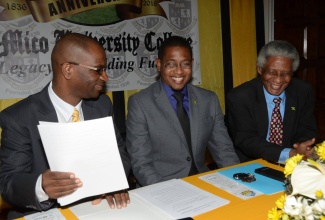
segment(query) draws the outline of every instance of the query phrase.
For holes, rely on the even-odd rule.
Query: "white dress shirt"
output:
[[[81,106],[82,102],[82,100],[75,106],[73,106],[66,102],[56,95],[52,88],[52,81],[48,87],[48,91],[50,99],[55,109],[58,118],[58,122],[61,123],[66,123],[71,122],[72,116],[72,114],[75,108],[79,111],[80,122],[84,120],[83,114]],[[42,174],[38,177],[35,188],[36,195],[39,201],[40,203],[49,199],[48,195],[45,193],[42,187]]]

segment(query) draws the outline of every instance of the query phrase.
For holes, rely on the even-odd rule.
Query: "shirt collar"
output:
[[[64,101],[58,96],[55,93],[52,88],[52,82],[51,82],[48,88],[49,95],[52,102],[58,114],[59,113],[64,118],[65,122],[69,122],[73,112],[75,108],[79,111],[80,114],[82,114],[81,108],[82,100],[75,106],[73,106],[68,103]]]
[[[267,103],[272,104],[274,104],[273,101],[274,98],[276,98],[280,97],[282,101],[280,102],[283,103],[284,103],[286,97],[285,95],[285,91],[282,92],[279,96],[275,96],[267,92],[267,91],[263,85],[263,89],[264,93]]]
[[[162,85],[167,94],[168,98],[170,98],[175,92],[171,87],[167,85],[161,80]],[[184,94],[185,97],[188,97],[187,84],[185,86],[180,92]]]

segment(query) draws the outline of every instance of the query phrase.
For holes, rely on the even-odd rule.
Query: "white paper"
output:
[[[173,219],[161,211],[150,204],[146,206],[141,199],[136,197],[130,190],[129,192],[130,199],[131,203],[125,208],[119,209],[113,209],[109,208],[107,202],[103,201],[97,205],[92,205],[91,202],[87,202],[70,207],[70,209],[75,215],[78,219],[83,220],[128,220],[126,219],[135,220],[162,220]]]
[[[209,174],[201,176],[199,178],[206,182],[226,191],[229,193],[238,197],[245,200],[261,195],[262,193],[246,186],[223,175],[216,172],[216,173]]]
[[[51,209],[45,212],[41,212],[25,216],[24,219],[27,220],[66,220],[66,219],[62,214],[56,207],[55,209]]]
[[[55,123],[41,122],[38,127],[50,167],[52,171],[72,172],[82,181],[83,186],[71,194],[64,197],[59,198],[58,202],[63,206],[71,203],[86,197],[102,194],[128,188],[128,184],[121,159],[118,149],[112,118],[113,117],[108,117],[99,119],[70,123]]]
[[[201,189],[182,180],[171,180],[148,186],[131,191],[134,194],[145,200],[161,210],[166,213],[174,219],[178,219],[182,218],[191,217],[210,211],[213,209],[220,207],[229,203],[229,201]]]

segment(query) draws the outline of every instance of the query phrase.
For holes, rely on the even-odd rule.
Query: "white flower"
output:
[[[301,162],[293,171],[291,177],[291,182],[293,189],[293,191],[291,195],[296,195],[300,194],[313,199],[316,199],[315,192],[316,190],[320,190],[325,193],[325,175],[323,175],[319,169],[312,165],[308,162]]]
[[[313,211],[314,209],[316,213],[320,214],[325,212],[325,200],[323,199],[319,199],[321,200],[316,200],[312,205]]]
[[[290,216],[297,216],[297,217],[301,215],[302,211],[302,207],[303,207],[302,203],[293,196],[287,196],[286,201],[283,208],[284,212],[288,214]]]
[[[314,220],[313,212],[312,207],[311,208],[308,204],[304,204],[304,216],[306,220]]]
[[[295,156],[287,160],[284,172],[286,176],[286,193],[292,193],[289,195],[287,194],[281,197],[276,203],[276,207],[269,212],[269,219],[276,220],[282,219],[283,220],[304,220],[325,219],[325,140],[316,152],[319,157],[320,158],[316,161],[308,159],[308,162],[302,160],[302,155]]]

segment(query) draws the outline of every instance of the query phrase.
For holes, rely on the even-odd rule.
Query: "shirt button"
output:
[[[186,157],[187,161],[191,161],[191,157],[187,157],[187,159]]]

